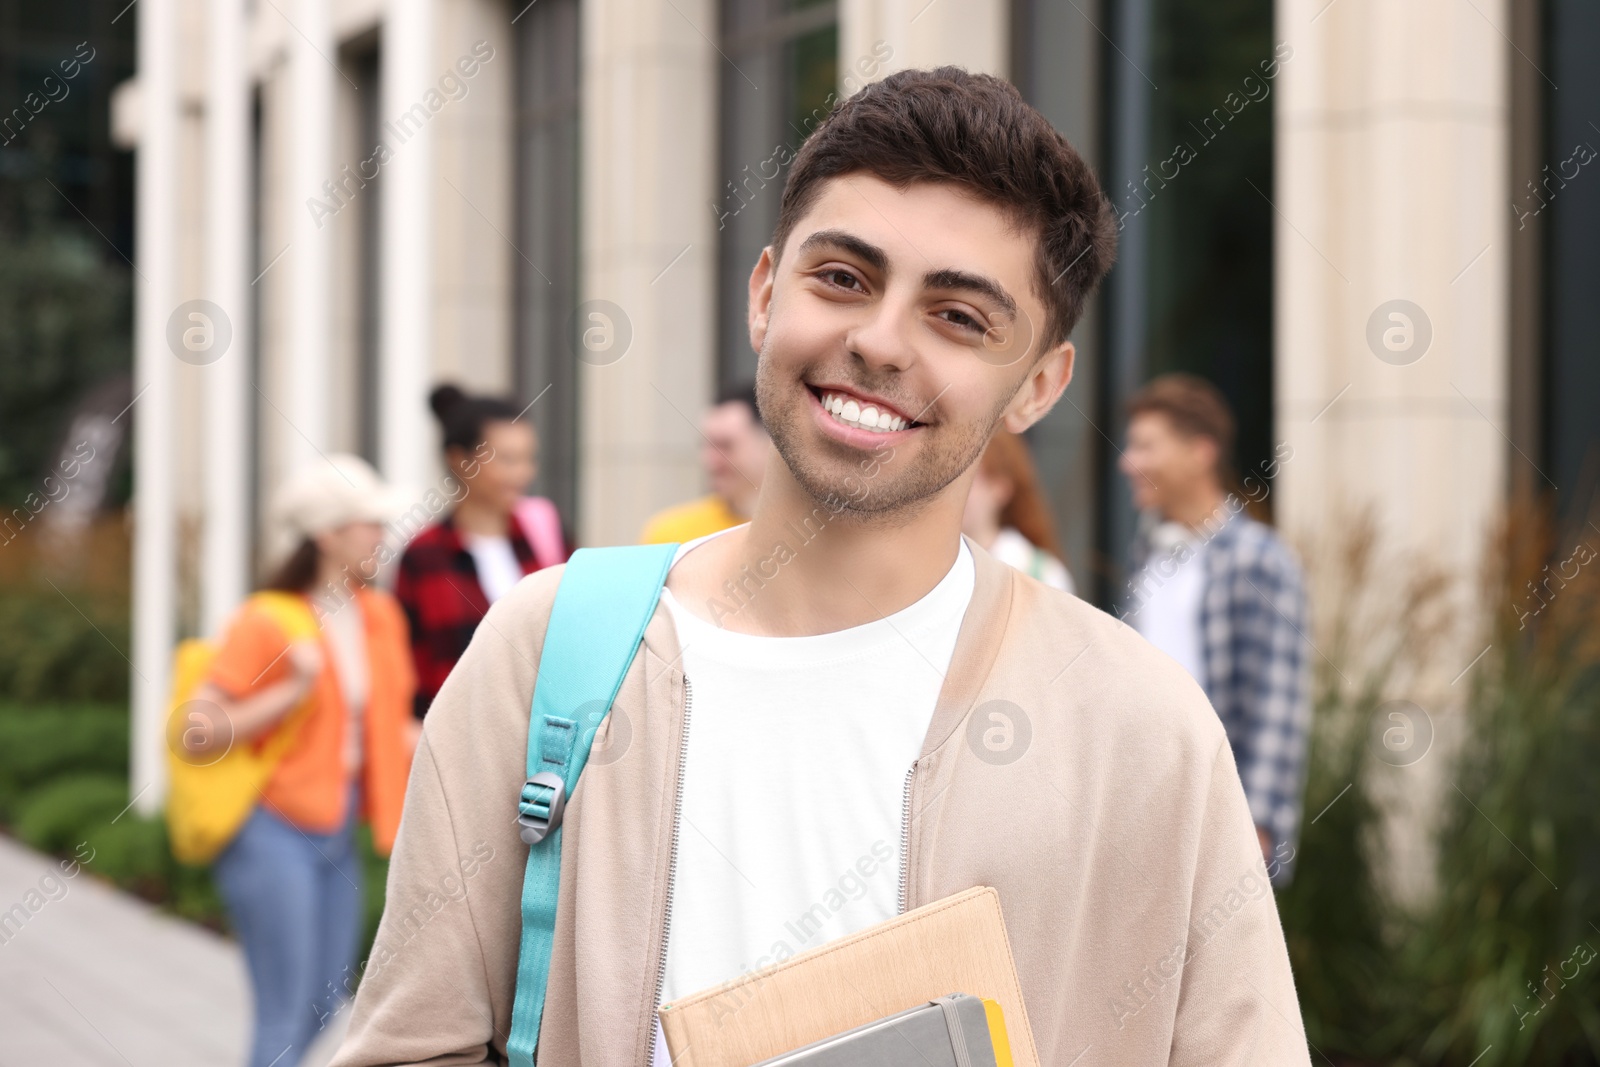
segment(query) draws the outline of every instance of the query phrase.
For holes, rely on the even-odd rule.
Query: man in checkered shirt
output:
[[[1206,380],[1172,373],[1153,380],[1130,400],[1127,445],[1120,465],[1143,517],[1122,612],[1124,619],[1180,663],[1200,683],[1224,723],[1273,883],[1280,888],[1290,880],[1301,815],[1310,713],[1308,676],[1309,624],[1303,570],[1277,532],[1243,513],[1247,502],[1263,500],[1269,490],[1265,481],[1293,452],[1284,444],[1262,471],[1239,481],[1231,471],[1234,419],[1220,392]]]

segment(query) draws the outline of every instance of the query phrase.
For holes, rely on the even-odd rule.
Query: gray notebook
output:
[[[886,1067],[996,1067],[996,1059],[983,999],[957,992],[761,1062],[755,1067],[864,1067],[871,1064]]]

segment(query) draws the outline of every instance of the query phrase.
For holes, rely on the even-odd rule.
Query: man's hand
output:
[[[1256,828],[1258,839],[1262,853],[1264,862],[1270,863],[1272,859],[1273,847],[1273,841],[1271,833],[1265,828],[1258,826]]]

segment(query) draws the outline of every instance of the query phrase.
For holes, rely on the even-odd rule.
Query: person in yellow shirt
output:
[[[712,408],[703,417],[700,430],[704,442],[700,454],[709,478],[711,493],[699,499],[662,510],[648,520],[640,537],[641,544],[684,542],[747,522],[752,515],[772,443],[760,419],[753,382],[720,391]]]

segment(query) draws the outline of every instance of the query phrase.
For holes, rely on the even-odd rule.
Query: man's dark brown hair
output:
[[[1034,288],[1049,312],[1040,352],[1065,340],[1081,316],[1087,299],[1114,261],[1117,230],[1114,214],[1094,175],[1072,146],[1005,80],[948,66],[936,69],[899,71],[841,101],[800,148],[786,183],[772,245],[775,261],[794,226],[815,202],[828,178],[865,172],[900,188],[919,182],[951,182],[965,187],[972,195],[1007,212],[1023,232],[1038,235]]]
[[[1234,416],[1223,394],[1209,381],[1191,374],[1171,373],[1153,378],[1129,399],[1127,407],[1128,417],[1154,412],[1165,415],[1177,431],[1187,437],[1202,436],[1212,439],[1218,446],[1218,473],[1226,480],[1232,468],[1232,453],[1236,431]]]

